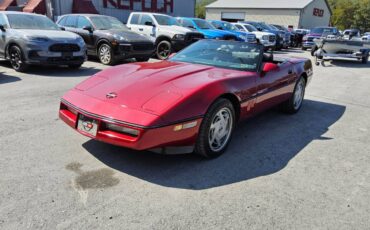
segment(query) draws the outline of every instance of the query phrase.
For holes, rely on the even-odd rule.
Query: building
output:
[[[122,21],[126,22],[130,13],[133,11],[141,11],[161,13],[177,16],[195,17],[195,0],[119,0],[0,0],[0,10],[13,10],[46,14],[56,20],[60,15],[74,13],[97,13],[116,17]]]
[[[234,22],[247,20],[254,21],[263,21],[270,24],[277,24],[297,28],[305,28],[310,29],[319,26],[327,26],[330,24],[330,20],[332,13],[327,0],[219,0],[206,7],[206,19],[213,20],[222,20]]]

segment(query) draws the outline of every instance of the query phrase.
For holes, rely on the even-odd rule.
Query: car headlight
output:
[[[176,34],[173,38],[176,40],[184,40],[185,39],[185,35],[181,34]]]
[[[128,40],[124,37],[120,35],[114,34],[113,36],[116,40],[121,41],[126,41]]]
[[[38,43],[47,42],[49,41],[49,38],[40,36],[25,36],[26,37],[24,38],[30,42],[34,42]]]
[[[117,125],[109,123],[106,123],[106,125],[107,129],[120,133],[131,136],[136,137],[138,137],[140,133],[140,131],[135,129],[130,128]]]

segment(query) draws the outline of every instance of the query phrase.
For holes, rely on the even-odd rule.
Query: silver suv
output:
[[[170,16],[162,14],[152,13],[134,12],[130,14],[127,25],[131,30],[138,33],[146,36],[155,42],[156,48],[156,55],[159,59],[163,60],[168,58],[172,52],[177,52],[191,44],[199,40],[204,38],[204,35],[200,33],[193,29],[183,27],[178,23],[176,19]]]
[[[67,65],[71,68],[80,68],[86,59],[86,46],[84,41],[80,36],[70,32],[63,31],[53,22],[48,18],[44,16],[35,14],[8,11],[0,13],[0,59],[4,59],[9,60],[13,68],[17,71],[22,72],[26,71],[29,65]]]

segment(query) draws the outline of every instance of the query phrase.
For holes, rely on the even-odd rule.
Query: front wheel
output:
[[[170,55],[172,51],[172,46],[170,42],[166,40],[162,40],[164,41],[159,42],[157,46],[156,53],[157,58],[161,60],[166,60]]]
[[[303,77],[300,77],[296,84],[293,94],[292,93],[291,98],[282,105],[283,107],[284,112],[291,114],[295,114],[296,113],[301,109],[305,95],[306,81]]]
[[[111,46],[107,44],[103,43],[105,44],[100,45],[98,51],[98,56],[101,63],[105,65],[113,65],[115,62],[113,54],[113,50]]]
[[[232,103],[226,99],[219,99],[212,105],[206,114],[200,127],[197,142],[195,148],[195,152],[200,155],[207,158],[214,158],[219,156],[224,153],[231,139],[232,133],[235,126],[235,110]]]
[[[10,61],[12,68],[18,72],[25,72],[29,67],[29,65],[24,62],[23,54],[21,48],[17,46],[11,46],[9,50],[9,55]]]

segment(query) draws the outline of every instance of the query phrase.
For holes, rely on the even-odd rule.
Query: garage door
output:
[[[244,21],[245,19],[245,13],[239,12],[241,13],[235,12],[223,12],[221,16],[222,20],[231,22]]]

